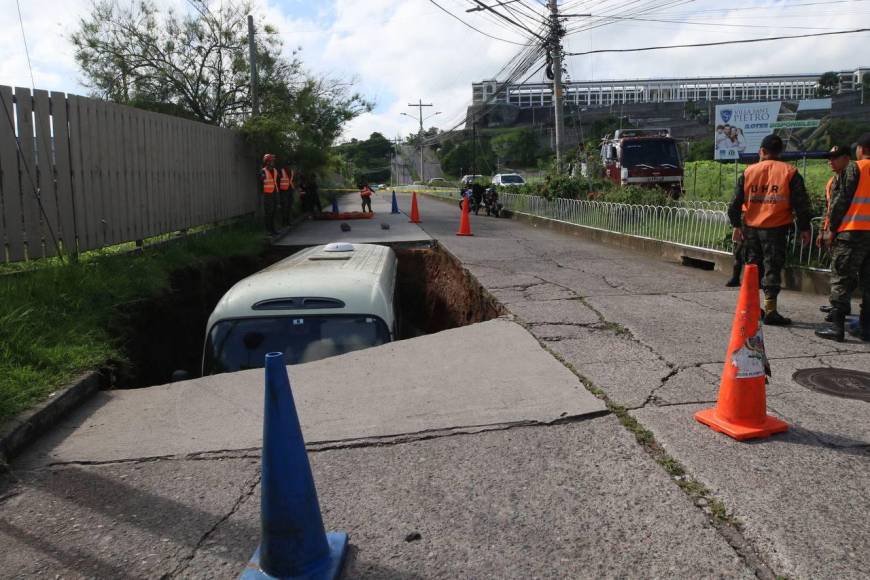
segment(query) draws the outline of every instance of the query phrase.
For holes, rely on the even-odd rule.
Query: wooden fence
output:
[[[256,164],[247,154],[240,136],[231,130],[90,98],[40,90],[0,87],[0,262],[56,256],[56,245],[70,253],[96,249],[253,213],[257,207]]]

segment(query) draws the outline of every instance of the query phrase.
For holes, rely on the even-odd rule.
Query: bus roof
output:
[[[394,251],[387,247],[368,244],[329,244],[306,249],[238,282],[222,297],[209,318],[208,331],[218,320],[292,315],[367,314],[378,316],[391,328],[393,323],[393,304],[397,271],[397,261]]]

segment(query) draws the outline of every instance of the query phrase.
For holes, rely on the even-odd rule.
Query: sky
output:
[[[424,115],[434,115],[424,125],[449,129],[461,121],[471,100],[471,83],[492,77],[523,47],[484,36],[447,15],[430,0],[253,0],[255,16],[279,28],[287,52],[301,47],[301,57],[310,74],[355,81],[355,89],[376,103],[375,110],[352,121],[346,128],[344,138],[365,138],[375,130],[391,138],[417,131],[416,110],[407,105],[420,99],[435,106],[425,109]],[[625,20],[592,30],[579,31],[565,38],[568,52],[812,33],[863,27],[870,14],[870,0],[733,0],[727,3],[710,0],[559,0],[564,13],[597,15],[617,12],[622,4],[651,6],[643,21]],[[566,64],[568,75],[573,80],[822,72],[829,70],[850,70],[870,63],[865,44],[870,43],[869,33],[709,48],[568,57]],[[75,63],[69,36],[91,5],[91,0],[19,0],[36,88],[87,95]],[[31,86],[31,81],[15,0],[0,0],[0,11],[8,25],[0,27],[0,85]],[[514,42],[527,42],[528,32],[485,12],[465,13],[474,0],[436,0],[445,9],[488,34]],[[186,0],[153,0],[164,9],[187,10]],[[542,0],[516,0],[543,15]],[[570,27],[581,27],[590,17],[576,16],[569,20]]]

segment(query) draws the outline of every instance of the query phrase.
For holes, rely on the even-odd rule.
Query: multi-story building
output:
[[[607,106],[623,103],[643,103],[705,101],[747,102],[756,101],[805,99],[815,97],[820,73],[788,75],[769,75],[738,77],[720,77],[578,81],[565,83],[565,101],[566,105],[591,106]],[[552,83],[533,83],[504,86],[496,80],[488,80],[473,84],[473,105],[496,103],[513,105],[522,109],[552,106]],[[870,67],[860,67],[852,71],[842,71],[837,73],[839,77],[839,93],[855,91],[861,85],[865,74],[870,73]]]

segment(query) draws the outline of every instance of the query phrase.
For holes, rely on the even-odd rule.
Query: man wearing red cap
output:
[[[275,162],[274,155],[266,153],[263,158],[263,166],[260,171],[259,175],[262,186],[263,205],[266,231],[273,235],[276,233],[274,222],[276,209],[276,200],[278,188],[278,173],[275,167]]]
[[[854,291],[861,287],[862,299],[858,335],[863,341],[870,341],[870,133],[865,133],[858,140],[856,147],[857,162],[848,166],[834,184],[826,222],[828,235],[832,241],[831,296],[830,327],[816,331],[816,335],[822,338],[843,342],[845,332],[845,319],[851,308],[851,298]]]

